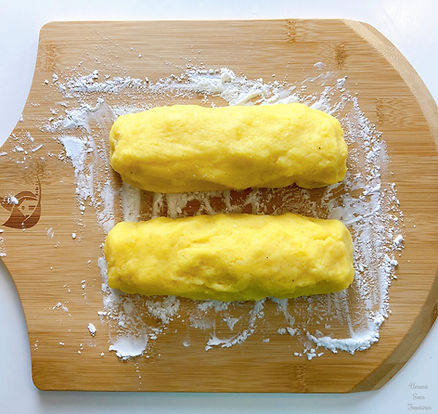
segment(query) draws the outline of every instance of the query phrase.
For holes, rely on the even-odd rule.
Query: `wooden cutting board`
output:
[[[157,342],[152,357],[123,362],[108,350],[108,328],[95,316],[102,307],[101,277],[96,263],[104,236],[94,213],[87,211],[83,217],[84,229],[79,242],[71,237],[76,228],[72,215],[76,214],[73,170],[69,164],[29,155],[23,164],[12,162],[7,155],[0,157],[0,195],[19,195],[28,202],[20,204],[23,216],[17,221],[5,207],[1,209],[2,236],[6,255],[2,258],[16,285],[25,313],[31,349],[33,381],[42,390],[112,390],[262,392],[345,392],[369,390],[381,387],[403,366],[427,333],[438,313],[438,156],[437,152],[438,110],[431,96],[416,72],[388,40],[366,23],[342,20],[270,20],[264,21],[95,22],[54,22],[41,29],[35,75],[22,118],[1,150],[9,154],[16,146],[16,137],[27,131],[47,148],[59,153],[59,144],[39,128],[59,96],[54,88],[47,88],[45,80],[79,65],[83,74],[98,69],[108,70],[111,62],[129,69],[130,76],[168,77],[176,67],[185,67],[189,58],[208,67],[226,66],[251,78],[269,77],[274,73],[292,83],[312,68],[315,62],[324,61],[329,69],[347,78],[359,93],[361,108],[383,134],[387,142],[391,168],[405,218],[405,248],[399,261],[398,278],[390,287],[390,305],[392,313],[381,329],[381,339],[368,350],[351,355],[343,352],[309,360],[290,356],[294,337],[277,336],[262,344],[262,334],[257,332],[244,344],[228,349],[214,349],[204,352],[204,336],[198,330],[191,333],[192,346],[184,348],[177,330],[184,330],[184,322],[175,321],[171,330]],[[86,326],[93,321],[99,330],[92,340]],[[51,309],[59,301],[68,304],[68,313]],[[50,239],[46,230],[56,225],[56,239]],[[86,279],[86,298],[80,284]]]

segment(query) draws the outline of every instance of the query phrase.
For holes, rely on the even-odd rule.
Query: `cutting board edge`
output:
[[[411,91],[418,103],[429,126],[431,134],[435,141],[436,146],[438,149],[438,106],[424,82],[410,63],[388,38],[371,25],[365,22],[347,19],[343,19],[344,23],[348,26],[377,50],[399,74]],[[432,288],[425,302],[428,303],[412,325],[406,335],[414,331],[416,332],[416,340],[407,347],[405,341],[400,341],[399,345],[387,359],[397,359],[399,363],[390,363],[384,362],[350,391],[355,392],[379,389],[391,379],[406,363],[416,351],[433,325],[438,315],[438,270],[437,270]],[[426,323],[427,329],[418,329],[422,326]],[[396,358],[397,355],[403,355],[403,358]]]
[[[438,273],[436,273],[435,279],[421,312],[417,316],[414,322],[404,336],[411,336],[415,340],[408,341],[400,340],[399,344],[387,358],[365,378],[356,385],[352,387],[350,392],[360,392],[380,389],[387,383],[401,370],[414,354],[425,338],[436,321],[438,314]]]
[[[429,126],[431,134],[435,141],[436,147],[438,150],[438,106],[429,90],[415,69],[404,55],[398,50],[396,46],[379,31],[370,24],[365,22],[347,19],[342,19],[343,22],[378,51],[387,61],[401,77],[410,90],[418,103]]]
[[[33,71],[30,88],[27,94],[26,99],[21,113],[23,117],[23,115],[28,109],[30,105],[31,97],[36,84],[35,79],[37,75],[37,70],[39,66],[41,58],[42,52],[42,40],[44,35],[43,30],[46,25],[49,25],[53,22],[50,22],[45,24],[40,28],[37,45],[37,54],[34,63]],[[8,135],[4,141],[0,146],[1,151],[7,143],[8,143],[9,139],[12,135],[16,133],[16,130],[20,128],[20,120],[17,120],[14,125],[12,131]],[[1,256],[0,259],[6,265],[6,264]],[[11,274],[9,270],[7,271]]]

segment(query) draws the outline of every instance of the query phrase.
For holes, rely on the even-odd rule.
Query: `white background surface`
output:
[[[53,20],[112,20],[281,18],[349,18],[368,22],[380,31],[398,47],[419,73],[434,97],[438,101],[438,3],[432,0],[402,1],[389,0],[379,1],[283,1],[265,0],[166,1],[162,0],[148,1],[100,1],[80,0],[62,1],[36,0],[32,1],[0,0],[0,145],[7,138],[19,118],[30,88],[36,56],[39,30],[44,23]],[[319,413],[398,413],[419,412],[438,413],[438,359],[437,355],[438,327],[436,323],[416,353],[391,381],[378,391],[343,395],[329,394],[228,394],[41,392],[34,387],[31,378],[30,354],[24,316],[13,284],[4,266],[0,263],[0,414],[65,413],[206,413],[233,412],[270,413],[280,412]],[[425,399],[414,399],[411,384],[426,385],[428,389],[415,392]],[[408,404],[428,406],[429,410],[414,410]]]

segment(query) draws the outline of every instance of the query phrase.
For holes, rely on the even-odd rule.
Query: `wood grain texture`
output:
[[[35,75],[22,118],[1,150],[10,152],[16,144],[15,137],[29,132],[50,151],[59,152],[59,145],[39,128],[58,96],[43,83],[54,74],[67,72],[81,62],[81,73],[88,73],[98,68],[109,72],[113,61],[115,74],[123,67],[129,68],[129,76],[159,78],[171,74],[175,67],[185,67],[189,58],[208,67],[226,66],[251,78],[270,77],[273,73],[292,82],[311,70],[315,62],[324,61],[330,69],[349,79],[359,93],[361,107],[369,119],[383,132],[390,156],[391,180],[397,183],[398,194],[405,217],[405,249],[399,261],[398,278],[390,287],[391,315],[381,328],[381,340],[368,350],[351,355],[346,353],[330,354],[311,360],[290,357],[294,338],[276,335],[269,344],[260,345],[263,335],[256,333],[245,344],[229,349],[213,349],[206,353],[198,330],[191,333],[192,346],[183,349],[181,335],[188,328],[180,321],[173,325],[179,332],[169,332],[160,339],[151,358],[121,363],[113,354],[101,358],[99,354],[108,350],[108,334],[98,320],[96,312],[102,308],[101,280],[96,261],[103,235],[92,212],[84,214],[85,233],[80,243],[73,239],[75,202],[73,170],[70,165],[29,155],[28,161],[20,166],[4,157],[0,157],[0,195],[29,191],[29,209],[35,209],[39,200],[41,212],[38,223],[29,229],[2,227],[7,253],[3,260],[14,280],[25,312],[31,349],[33,381],[38,388],[48,390],[115,390],[253,392],[352,392],[379,388],[401,368],[422,341],[438,314],[438,153],[438,112],[435,102],[414,70],[390,42],[368,24],[339,20],[271,20],[267,21],[141,22],[79,22],[49,23],[41,29]],[[81,354],[77,353],[80,343],[87,344],[90,339],[87,322],[95,322],[98,327],[94,348],[85,346]],[[67,298],[69,314],[51,309],[57,302]],[[56,242],[47,237],[47,231],[56,222]],[[85,302],[81,285],[83,279],[87,279],[87,298]],[[141,49],[142,59],[130,51],[130,47]],[[8,217],[7,211],[1,211],[1,223]],[[67,296],[65,285],[71,290]]]

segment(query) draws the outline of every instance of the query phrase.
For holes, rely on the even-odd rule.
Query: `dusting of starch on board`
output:
[[[138,356],[150,357],[160,337],[171,330],[176,319],[187,329],[181,335],[182,348],[192,347],[188,331],[200,330],[205,336],[204,349],[229,348],[245,342],[259,330],[259,346],[264,346],[280,335],[293,336],[302,347],[292,351],[290,356],[310,359],[323,356],[325,351],[354,353],[366,349],[379,340],[379,328],[390,313],[388,290],[398,264],[397,257],[403,248],[402,217],[395,184],[388,183],[389,163],[385,141],[361,110],[358,97],[348,91],[348,79],[326,71],[323,62],[316,62],[313,76],[294,84],[249,79],[226,68],[201,69],[191,67],[178,74],[153,81],[127,76],[111,76],[95,70],[89,74],[64,78],[56,74],[44,84],[58,90],[60,100],[43,127],[59,144],[60,154],[44,154],[44,148],[30,133],[17,142],[13,152],[18,162],[24,162],[25,156],[49,156],[70,164],[74,170],[76,206],[74,216],[78,229],[70,233],[72,242],[79,243],[84,231],[84,215],[90,208],[102,230],[102,244],[107,233],[118,220],[135,221],[163,215],[175,218],[187,215],[225,213],[281,214],[289,211],[309,216],[340,219],[349,228],[354,240],[355,279],[350,289],[332,294],[298,298],[291,300],[268,298],[254,302],[191,301],[174,297],[142,297],[109,289],[103,253],[97,262],[102,278],[101,285],[103,301],[98,317],[109,332],[110,344],[108,349],[124,360]],[[262,105],[299,102],[337,117],[342,124],[349,149],[347,178],[342,182],[316,191],[299,188],[257,189],[240,192],[222,191],[204,193],[150,194],[150,209],[143,210],[141,191],[115,179],[109,164],[108,134],[113,122],[120,114],[144,110],[170,102],[189,103],[195,97],[201,97],[203,105]],[[97,331],[96,324],[89,322],[86,328],[93,338]],[[52,240],[57,227],[47,227],[47,238]],[[65,311],[65,305],[59,301],[52,309]],[[280,315],[281,323],[274,323],[270,315]],[[84,301],[86,284],[84,279],[81,284]],[[113,102],[115,94],[119,97],[123,104]],[[84,351],[82,343],[77,353]]]

